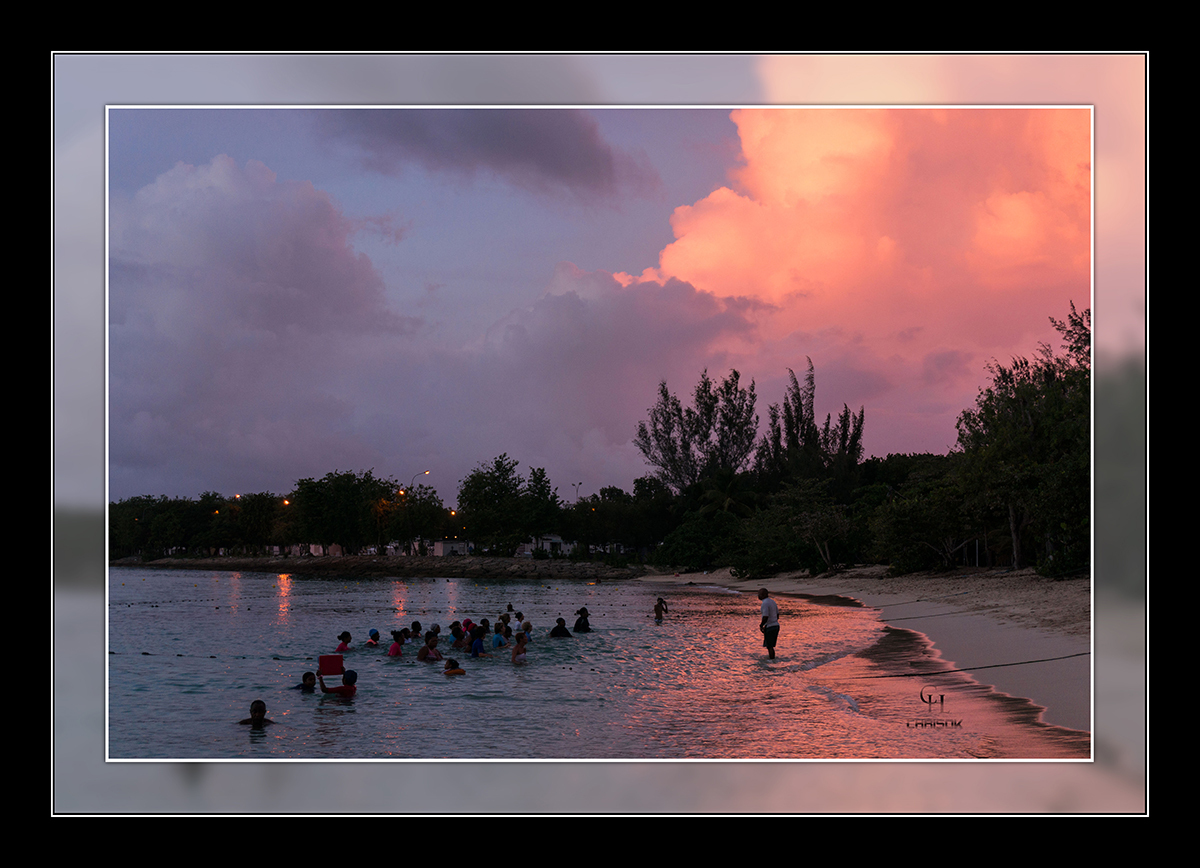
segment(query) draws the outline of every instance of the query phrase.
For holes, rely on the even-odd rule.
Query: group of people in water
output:
[[[492,625],[486,617],[476,624],[469,618],[453,622],[448,628],[451,649],[463,651],[471,658],[498,656],[508,652],[513,665],[526,664],[528,647],[533,628],[531,622],[510,604]],[[409,627],[390,631],[393,641],[386,654],[394,658],[404,656],[404,646],[421,644],[416,653],[417,661],[428,663],[443,662],[443,674],[448,677],[467,674],[456,658],[443,656],[438,647],[441,640],[441,627],[435,624],[425,632],[418,620]],[[325,684],[323,673],[304,672],[301,683],[292,688],[307,693],[320,692],[350,698],[357,692],[357,672],[342,668],[342,684],[331,687]],[[760,627],[769,659],[775,660],[775,648],[779,632],[778,607],[765,587],[758,592],[762,617]],[[573,632],[567,628],[565,618],[559,617],[549,633],[550,638],[573,638],[573,633],[591,633],[588,608],[577,609]],[[266,717],[267,709],[264,700],[255,700],[250,706],[250,717],[239,722],[257,729],[275,723]],[[653,615],[656,624],[662,624],[669,610],[665,600],[658,596]],[[333,653],[340,654],[353,650],[351,633],[345,631],[338,636],[340,643]],[[362,649],[382,648],[379,631],[371,628]]]
[[[454,621],[448,628],[450,649],[474,658],[508,655],[514,665],[525,665],[533,628],[532,623],[509,604],[506,612],[500,614],[494,623],[485,618],[476,623],[469,618]],[[417,661],[425,663],[443,662],[443,674],[448,677],[467,674],[456,658],[443,655],[439,647],[443,637],[441,627],[435,624],[425,631],[419,621],[413,621],[412,626],[390,631],[393,641],[386,651],[388,657],[396,658],[405,656],[405,646],[418,645],[415,655]],[[352,697],[357,691],[357,672],[342,668],[342,683],[331,687],[325,684],[323,673],[306,672],[294,688],[304,693],[314,693],[319,689],[321,693]],[[588,608],[582,607],[575,612],[576,618],[573,631],[567,629],[566,620],[560,616],[549,633],[550,638],[573,638],[574,634],[591,632]],[[341,632],[334,654],[383,648],[378,629],[369,629],[367,641],[357,648],[352,645],[353,637],[348,631]],[[255,700],[251,707],[251,716],[239,722],[258,729],[274,723],[266,717],[266,704],[261,700]],[[661,623],[659,607],[666,609],[660,597],[655,609],[656,620]]]

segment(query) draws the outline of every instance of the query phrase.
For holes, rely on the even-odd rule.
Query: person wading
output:
[[[769,592],[765,587],[758,591],[758,597],[762,602],[761,612],[762,618],[760,630],[763,634],[763,645],[767,650],[770,659],[775,659],[775,648],[779,632],[778,607],[774,600],[769,597]]]

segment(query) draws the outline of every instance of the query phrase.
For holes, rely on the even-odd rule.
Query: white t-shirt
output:
[[[778,606],[772,598],[768,597],[762,600],[762,608],[761,613],[767,620],[763,627],[771,627],[778,626]]]

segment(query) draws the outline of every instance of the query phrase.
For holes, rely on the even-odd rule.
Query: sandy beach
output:
[[[726,568],[706,573],[648,574],[640,577],[643,582],[713,584],[753,594],[760,586],[777,595],[834,595],[850,597],[880,611],[880,619],[893,626],[915,630],[927,636],[944,659],[1000,692],[1029,699],[1044,708],[1043,722],[1092,732],[1091,695],[1091,585],[1089,577],[1057,581],[1044,578],[1033,571],[976,570],[886,577],[886,566],[867,566],[813,578],[804,573],[786,573],[764,580],[738,580]],[[759,603],[753,597],[748,600],[748,617],[754,617]],[[786,622],[779,640],[782,654],[786,649]]]

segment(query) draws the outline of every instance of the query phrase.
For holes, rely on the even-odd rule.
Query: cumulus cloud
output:
[[[712,296],[753,298],[765,306],[750,314],[761,361],[809,356],[836,382],[842,370],[852,397],[867,396],[898,420],[888,436],[937,427],[951,433],[955,414],[972,401],[986,358],[1031,352],[1049,334],[1048,316],[1063,316],[1070,301],[1090,298],[1090,114],[1078,109],[895,110],[889,109],[746,109],[732,112],[742,145],[741,163],[730,171],[730,182],[696,203],[677,207],[670,222],[676,239],[661,251],[658,264],[637,276],[642,284],[680,280]],[[937,417],[916,422],[911,415],[918,406]],[[634,276],[620,273],[617,278],[632,285]]]
[[[286,457],[299,469],[321,454],[351,451],[361,462],[370,451],[356,446],[347,424],[354,407],[338,394],[359,366],[360,354],[373,344],[394,343],[418,329],[419,321],[391,310],[385,303],[383,281],[368,257],[353,250],[354,225],[325,194],[308,183],[279,181],[265,165],[253,161],[241,167],[224,155],[203,166],[178,165],[129,199],[114,199],[110,207],[110,408],[112,475],[119,480],[125,469],[162,461],[183,468],[222,467],[218,474],[242,488],[262,479],[260,468]]]
[[[174,327],[191,332],[204,323],[214,329],[264,331],[279,335],[336,331],[407,330],[415,325],[385,308],[382,279],[368,258],[352,248],[355,223],[344,216],[328,195],[306,182],[280,182],[264,164],[251,160],[243,168],[221,155],[205,166],[178,165],[128,200],[113,201],[110,222],[113,318],[121,322],[130,307],[137,306],[158,316],[186,318]]]
[[[606,143],[595,121],[584,111],[552,109],[497,110],[483,109],[422,110],[416,109],[364,109],[317,113],[317,132],[329,141],[350,147],[364,167],[388,175],[400,174],[407,164],[415,163],[433,170],[473,173],[485,170],[534,192],[567,191],[583,196],[612,196],[622,188],[636,192],[657,188],[660,179],[647,161]]]

